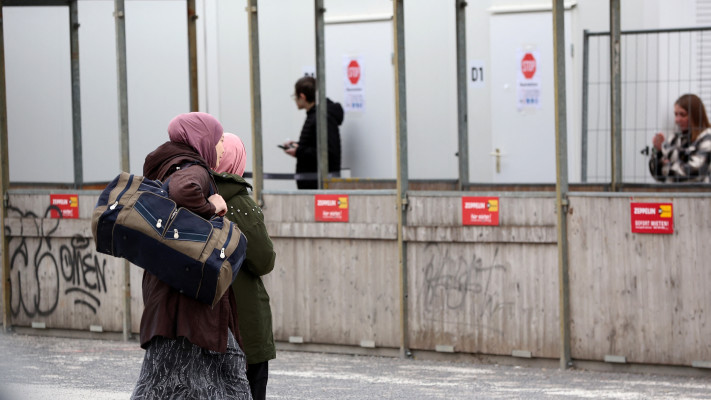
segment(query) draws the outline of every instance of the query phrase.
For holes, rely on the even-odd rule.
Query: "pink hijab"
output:
[[[169,138],[173,142],[185,144],[190,146],[198,152],[201,157],[205,160],[210,168],[214,168],[217,162],[216,146],[223,135],[223,128],[219,121],[209,114],[200,112],[192,112],[179,115],[172,119],[168,127]]]
[[[245,147],[241,139],[237,136],[231,133],[224,133],[224,153],[219,165],[216,170],[216,172],[225,172],[242,176],[246,166],[246,152]]]

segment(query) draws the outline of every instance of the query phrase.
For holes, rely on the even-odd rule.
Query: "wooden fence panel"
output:
[[[452,243],[412,243],[408,245],[408,275],[410,306],[410,347],[417,349],[435,350],[437,345],[453,346],[457,352],[511,355],[513,350],[530,351],[534,357],[555,358],[559,355],[557,254],[555,245]]]
[[[510,355],[515,350],[531,351],[532,356],[556,358],[559,352],[557,261],[554,200],[550,194],[524,198],[499,196],[500,226],[462,226],[462,195],[451,193],[446,195],[429,196],[417,194],[409,198],[411,210],[404,236],[408,243],[409,330],[410,346],[415,349],[435,350],[437,345],[451,346],[458,352]]]
[[[286,341],[292,336],[301,336],[305,342],[334,344],[359,345],[362,340],[374,341],[377,347],[399,347],[399,294],[396,246],[394,241],[370,240],[349,240],[273,238],[277,254],[276,266],[273,272],[263,278],[271,299],[275,339]]]
[[[711,361],[711,258],[711,197],[668,197],[572,197],[569,221],[572,358],[598,360],[608,355],[625,356],[628,362],[639,363],[689,365],[694,361]],[[674,209],[674,234],[668,235],[631,233],[630,201],[641,202],[672,202]]]
[[[290,336],[301,336],[305,342],[333,344],[358,345],[364,340],[373,341],[379,347],[399,347],[399,277],[397,257],[395,199],[393,195],[349,195],[349,223],[332,223],[314,222],[314,195],[290,194],[286,195],[265,195],[264,216],[277,253],[275,270],[263,278],[271,299],[275,340],[288,340]]]
[[[90,217],[98,195],[79,195],[78,202],[80,219],[50,219],[50,207],[49,194],[20,194],[10,196],[6,231],[9,235],[10,277],[10,304],[12,324],[19,326],[30,326],[34,323],[44,323],[47,328],[89,330],[92,325],[99,326],[105,331],[122,331],[123,303],[122,290],[123,274],[119,267],[121,260],[95,252],[90,229]]]

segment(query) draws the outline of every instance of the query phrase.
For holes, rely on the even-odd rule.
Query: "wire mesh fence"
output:
[[[652,150],[652,138],[659,131],[668,137],[678,130],[674,120],[674,103],[682,95],[688,93],[697,94],[706,105],[711,105],[711,27],[697,28],[631,31],[621,32],[622,166],[622,178],[625,183],[655,183],[648,167],[649,158]],[[585,52],[583,71],[583,84],[582,171],[581,178],[583,182],[602,183],[611,182],[610,36],[609,32],[591,33],[586,31],[584,36]]]

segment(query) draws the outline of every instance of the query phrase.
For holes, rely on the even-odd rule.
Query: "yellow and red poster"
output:
[[[462,197],[462,221],[463,225],[472,225],[495,226],[499,225],[499,197]]]
[[[78,199],[78,195],[74,194],[50,194],[51,218],[75,219],[79,218]]]
[[[632,202],[630,205],[631,227],[631,233],[671,234],[674,232],[673,221],[673,205],[670,203],[636,203]]]
[[[315,217],[315,221],[324,222],[348,222],[349,216],[348,195],[314,195]]]

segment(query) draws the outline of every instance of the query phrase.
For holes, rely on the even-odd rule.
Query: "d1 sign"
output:
[[[348,200],[348,195],[314,195],[315,216],[315,220],[322,222],[348,222],[349,215]]]
[[[462,221],[463,225],[472,225],[499,226],[499,197],[462,197]]]
[[[75,219],[79,218],[78,199],[78,195],[74,194],[50,194],[51,218]]]
[[[631,232],[636,233],[674,234],[673,219],[673,205],[670,203],[630,203],[631,227]]]

